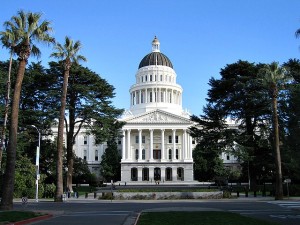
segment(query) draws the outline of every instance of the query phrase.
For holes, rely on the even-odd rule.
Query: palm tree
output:
[[[7,161],[5,171],[5,176],[3,180],[3,184],[1,204],[1,209],[5,210],[9,210],[13,208],[13,194],[14,188],[15,168],[16,158],[17,138],[18,122],[19,106],[20,96],[25,69],[28,59],[31,54],[38,56],[40,55],[40,51],[34,43],[35,41],[45,43],[47,44],[54,43],[54,38],[49,35],[52,30],[49,21],[45,20],[40,23],[41,15],[40,13],[26,13],[23,11],[18,11],[17,16],[13,16],[10,21],[4,23],[5,27],[16,32],[18,39],[13,48],[13,52],[17,54],[19,62],[12,101],[10,126],[9,133],[9,141],[7,151]],[[4,37],[2,33],[0,37]]]
[[[77,64],[79,60],[86,61],[85,57],[81,55],[77,55],[82,46],[81,45],[80,41],[73,42],[73,40],[68,37],[65,37],[65,41],[64,46],[58,43],[55,47],[56,52],[52,53],[51,56],[62,60],[64,65],[64,76],[60,108],[58,129],[57,148],[57,165],[56,170],[57,180],[55,197],[55,201],[62,201],[63,187],[63,140],[64,126],[65,114],[67,91],[68,81],[70,69],[73,63]],[[67,153],[67,157],[68,171],[67,177],[69,185],[72,186],[73,160],[73,151]]]
[[[273,121],[274,143],[275,150],[276,180],[276,187],[275,200],[283,200],[283,185],[282,181],[281,156],[280,151],[279,132],[279,128],[277,108],[277,100],[279,92],[279,88],[285,83],[286,83],[289,78],[287,76],[284,68],[279,66],[277,62],[273,62],[269,65],[265,65],[259,72],[262,79],[263,84],[269,92],[272,102],[272,113]]]
[[[1,142],[0,149],[0,170],[1,172],[2,158],[2,154],[5,147],[6,133],[9,106],[10,102],[11,82],[11,75],[12,61],[14,52],[14,48],[18,40],[18,35],[16,31],[12,29],[7,28],[4,32],[0,32],[1,37],[1,41],[4,47],[8,48],[10,52],[10,56],[9,65],[8,75],[6,87],[5,107],[4,116],[4,121],[3,125]]]

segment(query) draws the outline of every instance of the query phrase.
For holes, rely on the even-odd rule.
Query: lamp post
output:
[[[38,133],[39,137],[38,135],[38,144],[36,152],[36,202],[40,201],[38,199],[39,179],[40,181],[39,166],[40,150],[40,143],[41,135],[39,129],[34,125],[29,125],[34,128],[35,128]]]

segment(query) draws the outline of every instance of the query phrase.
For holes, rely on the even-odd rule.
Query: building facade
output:
[[[171,62],[167,56],[160,52],[160,43],[156,36],[152,42],[152,51],[143,58],[140,63],[135,77],[137,82],[130,87],[130,109],[126,111],[120,120],[127,122],[122,130],[123,134],[122,143],[121,178],[121,182],[149,182],[153,181],[168,182],[190,182],[194,180],[192,151],[195,144],[189,134],[188,130],[192,123],[189,118],[190,114],[182,109],[182,95],[183,89],[176,81],[177,76]]]

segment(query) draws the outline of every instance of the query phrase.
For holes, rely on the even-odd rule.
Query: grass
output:
[[[137,225],[185,225],[185,224],[190,225],[217,225],[221,224],[232,225],[278,225],[278,223],[270,222],[256,219],[248,217],[242,216],[238,214],[227,212],[198,211],[196,212],[146,212],[141,214],[138,221]]]
[[[29,211],[4,211],[0,212],[0,224],[5,224],[11,222],[9,223],[15,222],[32,218],[40,216],[45,214],[42,214]]]

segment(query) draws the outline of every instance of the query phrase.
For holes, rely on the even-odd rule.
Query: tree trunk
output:
[[[276,97],[272,97],[273,117],[274,140],[275,152],[275,156],[276,163],[275,161],[276,169],[276,187],[275,200],[282,200],[283,198],[283,190],[282,177],[281,162],[281,158],[279,140],[279,127],[277,111],[277,101]]]
[[[61,202],[62,201],[63,187],[63,156],[64,150],[63,152],[64,144],[63,146],[64,136],[64,122],[65,114],[66,102],[67,90],[69,74],[69,70],[67,68],[64,72],[63,90],[62,91],[61,102],[59,120],[58,128],[57,149],[57,161],[56,174],[57,178],[55,198],[54,200],[57,202]]]
[[[1,208],[3,210],[11,210],[13,207],[13,197],[15,177],[16,152],[17,144],[18,119],[19,110],[20,92],[21,94],[22,83],[25,71],[26,64],[26,60],[19,61],[19,66],[15,85],[13,98],[12,102],[11,117],[9,135],[9,141],[7,151],[7,160],[4,178],[3,183],[2,193]]]
[[[11,49],[10,57],[9,66],[9,68],[7,82],[6,93],[5,104],[4,121],[3,125],[2,136],[0,146],[0,172],[2,169],[2,160],[3,150],[5,149],[6,137],[6,132],[8,116],[9,106],[10,99],[11,83],[11,73],[13,53]]]
[[[72,187],[73,169],[73,165],[74,161],[73,156],[74,158],[73,149],[73,140],[74,136],[75,118],[75,114],[73,106],[71,102],[73,101],[71,99],[70,103],[69,114],[69,129],[67,137],[67,164],[68,168],[67,177],[67,185],[68,189],[72,192],[73,191]]]

